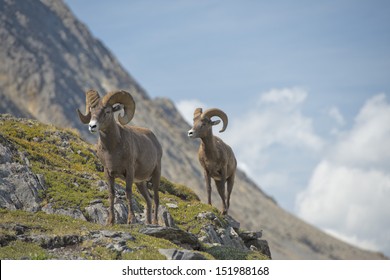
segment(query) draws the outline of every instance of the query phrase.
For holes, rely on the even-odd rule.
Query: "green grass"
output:
[[[17,210],[15,211],[0,209],[0,225],[22,225],[29,228],[24,234],[28,236],[32,234],[44,234],[50,236],[59,236],[72,235],[87,236],[92,232],[99,230],[106,230],[124,232],[130,233],[136,239],[127,241],[127,246],[134,251],[121,254],[106,248],[106,246],[113,241],[109,238],[104,239],[101,244],[95,244],[89,239],[79,245],[81,253],[80,256],[87,259],[165,259],[165,257],[158,252],[158,248],[179,248],[178,246],[167,240],[149,236],[139,233],[139,225],[123,225],[105,226],[80,220],[77,220],[67,216],[48,214],[41,212],[34,213]],[[15,240],[9,242],[6,246],[0,247],[0,259],[51,259],[52,257],[49,251],[44,249],[37,244]],[[16,231],[2,229],[0,232],[0,240],[6,235],[16,237]]]
[[[103,178],[102,167],[93,151],[92,146],[83,141],[75,132],[69,129],[62,130],[50,125],[45,125],[35,121],[10,118],[0,118],[0,134],[13,144],[19,152],[22,152],[29,161],[31,170],[36,174],[42,174],[48,187],[47,192],[41,194],[46,203],[51,202],[54,208],[61,207],[78,208],[83,211],[84,207],[88,205],[91,200],[104,198],[108,198],[108,193],[99,191],[96,185],[96,181]],[[93,180],[88,180],[84,178],[86,174],[92,176]],[[15,160],[21,162],[20,157]]]
[[[215,246],[206,250],[206,252],[216,258],[214,259],[225,260],[266,260],[270,259],[266,256],[257,251],[249,251],[245,252],[241,250],[239,250],[235,248],[224,246]]]
[[[4,247],[0,247],[0,259],[4,260],[5,259],[14,259],[18,260],[22,259],[43,260],[50,259],[51,257],[43,248],[36,244],[15,240],[17,241],[12,241],[9,245]]]

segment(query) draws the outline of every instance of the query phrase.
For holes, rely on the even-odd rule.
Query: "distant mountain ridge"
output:
[[[137,105],[133,124],[147,127],[154,131],[162,144],[164,151],[162,167],[163,175],[172,181],[185,184],[193,189],[203,201],[206,201],[206,193],[203,181],[202,171],[197,159],[197,150],[199,142],[188,140],[186,133],[189,127],[171,101],[165,98],[150,99],[145,91],[123,68],[117,60],[103,44],[91,35],[87,27],[75,18],[73,14],[62,1],[52,0],[30,1],[0,0],[0,113],[8,113],[18,116],[34,118],[45,123],[52,123],[58,126],[77,128],[84,137],[93,142],[94,138],[86,132],[86,128],[79,121],[75,112],[76,108],[85,109],[85,90],[92,88],[97,89],[102,96],[108,91],[116,89],[134,89],[134,95]],[[263,229],[264,238],[269,241],[273,259],[373,259],[382,258],[381,254],[361,250],[338,240],[305,223],[282,209],[240,170],[232,194],[230,214],[238,220],[244,228],[255,230]],[[213,201],[218,205],[220,199],[213,188]]]

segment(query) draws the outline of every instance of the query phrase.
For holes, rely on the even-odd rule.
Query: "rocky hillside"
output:
[[[147,259],[267,259],[271,257],[267,242],[261,239],[261,232],[248,232],[240,229],[240,224],[230,217],[221,216],[216,208],[203,204],[195,193],[183,185],[173,184],[163,177],[160,188],[159,226],[145,225],[144,203],[134,184],[136,211],[140,224],[124,225],[127,220],[127,207],[123,183],[118,180],[116,187],[115,213],[118,222],[123,225],[106,226],[108,197],[108,186],[102,179],[102,167],[96,159],[93,147],[83,141],[73,131],[63,130],[34,121],[0,115],[0,259]]]
[[[116,89],[133,89],[137,107],[133,124],[148,127],[156,133],[164,149],[162,173],[168,180],[189,186],[205,202],[206,195],[201,170],[196,154],[198,142],[188,140],[186,134],[189,128],[171,101],[163,98],[151,100],[142,88],[122,67],[113,55],[106,49],[102,43],[91,35],[87,27],[78,21],[62,1],[52,0],[28,1],[0,0],[0,113],[9,113],[15,116],[33,118],[45,123],[50,123],[60,127],[77,129],[85,139],[92,141],[96,140],[86,133],[86,128],[81,125],[75,113],[76,108],[84,109],[84,93],[86,89],[93,88],[103,93]],[[380,258],[381,255],[357,249],[325,234],[284,211],[255,184],[239,171],[232,195],[230,214],[246,228],[257,231],[263,229],[264,236],[269,242],[274,258],[281,259],[350,259],[354,258],[363,259]],[[220,199],[214,190],[213,200],[219,208]]]

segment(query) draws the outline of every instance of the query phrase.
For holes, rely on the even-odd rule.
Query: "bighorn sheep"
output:
[[[86,115],[77,110],[81,122],[85,124],[89,124],[89,131],[92,133],[99,132],[99,137],[97,145],[97,155],[104,167],[104,173],[108,182],[109,188],[109,213],[107,223],[112,225],[115,221],[114,206],[114,200],[115,196],[114,187],[114,182],[116,177],[120,177],[124,179],[126,183],[126,195],[128,206],[128,224],[136,222],[133,210],[132,199],[132,185],[134,181],[140,192],[146,200],[147,208],[147,223],[151,223],[152,205],[151,198],[148,191],[146,181],[150,181],[153,187],[155,209],[152,223],[156,224],[157,220],[159,201],[158,187],[160,182],[162,149],[160,144],[156,137],[149,129],[133,126],[124,126],[132,120],[135,110],[135,103],[130,93],[122,90],[109,93],[101,99],[97,91],[93,90],[86,91]],[[124,108],[124,116],[118,115],[119,124],[114,120],[114,113]]]
[[[214,179],[218,192],[222,200],[223,206],[222,213],[227,214],[230,204],[230,196],[233,188],[237,163],[237,162],[231,147],[224,143],[219,137],[213,136],[212,130],[212,126],[219,124],[220,120],[213,121],[210,119],[214,116],[219,117],[223,122],[223,127],[219,132],[225,131],[228,123],[227,115],[218,108],[209,109],[202,113],[202,108],[197,108],[194,112],[194,123],[192,129],[188,131],[188,136],[191,138],[201,138],[201,144],[198,153],[199,160],[204,170],[208,199],[208,202],[211,206],[211,178]],[[227,182],[227,197],[225,200],[225,182]]]

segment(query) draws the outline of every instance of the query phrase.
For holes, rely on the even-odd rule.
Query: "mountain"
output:
[[[76,108],[85,109],[85,91],[90,88],[96,89],[102,94],[115,89],[132,89],[137,105],[133,124],[147,127],[154,131],[163,146],[164,152],[162,167],[163,174],[168,180],[186,185],[196,192],[202,201],[206,201],[206,192],[203,181],[202,171],[197,159],[198,142],[187,139],[186,133],[189,127],[170,100],[163,98],[151,99],[146,92],[123,68],[102,42],[92,36],[87,27],[77,19],[63,2],[55,0],[30,1],[0,0],[0,113],[9,113],[15,116],[33,118],[45,123],[51,123],[61,127],[75,128],[80,131],[84,138],[92,142],[96,141],[79,121],[75,112]],[[238,171],[236,182],[232,193],[230,213],[245,228],[253,230],[263,230],[264,237],[269,242],[273,259],[371,259],[384,258],[381,254],[362,250],[335,239],[283,210],[252,181],[243,172]],[[219,208],[219,199],[214,188],[212,199]]]

